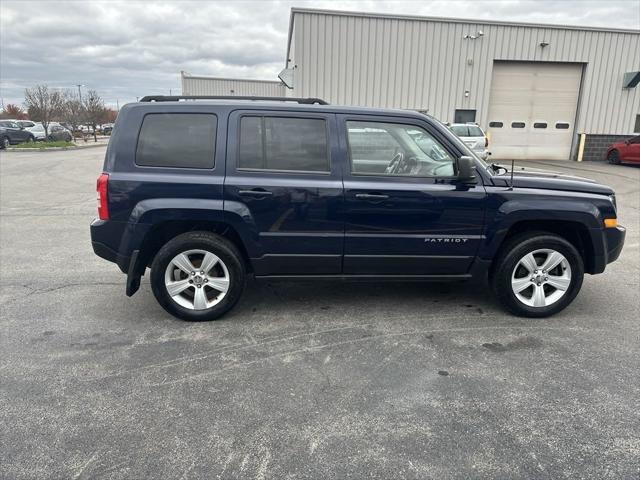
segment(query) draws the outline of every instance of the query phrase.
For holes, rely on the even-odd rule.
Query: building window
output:
[[[503,122],[493,121],[495,122],[490,122],[489,125],[490,128],[502,128],[503,126]]]
[[[548,125],[547,124],[546,122],[537,122],[533,124],[534,129],[546,129]]]
[[[314,172],[330,172],[326,123],[324,119],[272,117],[252,117],[248,116],[242,118],[240,124],[240,138],[238,168],[242,169]]]
[[[454,115],[454,123],[471,123],[475,122],[476,116],[476,110],[456,109]]]
[[[136,151],[136,164],[142,166],[173,168],[189,168],[212,169],[214,164],[217,118],[212,114],[163,113],[161,114],[147,114],[144,118],[138,140]]]
[[[555,128],[557,129],[561,129],[565,130],[569,129],[569,123],[563,122],[559,122],[555,124]]]
[[[634,133],[640,133],[640,114],[637,114],[636,116],[634,129]]]
[[[512,122],[511,124],[511,128],[518,129],[526,128],[525,127],[525,123],[523,122]]]

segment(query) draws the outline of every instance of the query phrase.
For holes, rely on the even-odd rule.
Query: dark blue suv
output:
[[[126,292],[130,297],[138,290],[141,276],[150,268],[152,291],[161,305],[170,313],[185,320],[208,320],[220,317],[239,300],[248,273],[258,278],[447,280],[487,279],[499,301],[514,314],[535,317],[549,316],[565,308],[580,291],[584,273],[597,274],[620,255],[626,230],[617,225],[615,193],[608,187],[587,180],[553,174],[526,173],[510,174],[506,169],[480,161],[446,126],[418,112],[330,106],[318,99],[147,97],[121,109],[108,147],[102,175],[98,179],[99,218],[90,225],[94,253],[117,264],[127,276]]]

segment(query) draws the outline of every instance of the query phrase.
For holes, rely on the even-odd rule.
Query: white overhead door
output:
[[[582,72],[582,64],[523,62],[494,62],[489,106],[488,129],[490,140],[491,159],[540,159],[569,160]]]

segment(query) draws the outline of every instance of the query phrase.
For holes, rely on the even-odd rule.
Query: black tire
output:
[[[607,155],[607,159],[608,163],[618,165],[616,164],[620,164],[620,160],[619,153],[617,150],[613,150]]]
[[[496,259],[490,280],[494,294],[503,306],[515,315],[526,317],[539,318],[551,316],[566,308],[574,299],[580,290],[584,275],[584,266],[582,256],[572,244],[560,236],[544,232],[528,232],[517,236],[510,240]],[[512,276],[520,260],[528,254],[540,249],[549,249],[557,251],[565,257],[571,269],[571,280],[563,296],[550,305],[542,307],[535,307],[527,305],[518,299],[512,288]]]
[[[1,149],[5,149],[9,148],[10,144],[10,141],[8,137],[2,137],[2,138],[0,141],[0,147]]]
[[[34,143],[35,141],[35,137],[31,135],[30,137],[29,135],[27,142],[30,143]]]
[[[198,231],[185,233],[174,238],[164,245],[156,255],[151,266],[151,286],[155,297],[161,306],[169,313],[181,319],[188,321],[208,321],[218,319],[233,307],[239,299],[244,288],[245,282],[245,268],[242,256],[237,247],[229,241],[223,237],[209,232]],[[169,294],[165,282],[165,272],[169,264],[178,254],[190,250],[203,250],[215,254],[225,265],[229,274],[229,288],[225,295],[220,302],[209,308],[201,310],[188,309],[176,303]]]

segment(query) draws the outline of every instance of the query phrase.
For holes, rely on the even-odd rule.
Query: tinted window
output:
[[[454,160],[444,147],[427,132],[420,127],[409,125],[387,123],[347,121],[350,160],[352,173],[373,175],[426,177],[433,176],[454,176]]]
[[[537,122],[533,124],[534,129],[546,129],[547,127],[547,123],[543,122]]]
[[[512,128],[525,128],[525,123],[523,122],[513,122],[511,125]]]
[[[503,122],[490,122],[489,125],[489,127],[494,128],[502,128],[503,126]]]
[[[214,164],[215,145],[217,121],[215,115],[203,114],[162,113],[145,115],[139,137],[136,154],[136,164],[143,166],[190,168],[212,168]]]
[[[269,117],[245,117],[241,118],[238,169],[255,169],[316,172],[326,172],[330,171],[328,150],[326,123],[324,119]]]
[[[555,126],[556,129],[569,129],[569,123],[561,122],[557,122]]]

